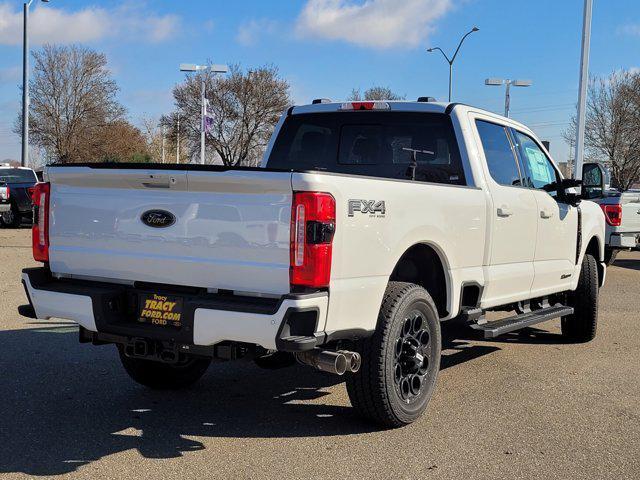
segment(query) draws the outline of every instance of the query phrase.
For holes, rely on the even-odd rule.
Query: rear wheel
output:
[[[125,355],[122,348],[119,347],[119,351],[121,362],[129,376],[138,383],[153,389],[159,389],[174,390],[189,387],[197,381],[203,376],[212,360],[203,358],[189,357],[180,363],[174,364],[169,364],[155,361],[129,357]]]
[[[20,214],[16,206],[12,205],[10,210],[1,214],[2,224],[9,227],[16,228],[20,226],[21,218]]]
[[[595,338],[597,326],[598,312],[598,301],[599,285],[597,265],[595,258],[591,255],[585,254],[582,264],[580,276],[577,289],[569,294],[568,304],[575,309],[573,314],[562,318],[561,323],[562,334],[569,340],[573,342],[587,342]]]
[[[614,263],[619,252],[620,251],[609,247],[605,248],[605,255],[604,260],[607,266],[609,266],[613,264]]]
[[[362,356],[362,366],[358,373],[347,377],[347,389],[352,405],[363,416],[385,427],[397,427],[412,423],[422,415],[434,391],[440,363],[441,339],[439,318],[435,304],[427,291],[418,285],[401,282],[389,282],[379,315],[377,329],[373,336],[358,342],[356,348]]]

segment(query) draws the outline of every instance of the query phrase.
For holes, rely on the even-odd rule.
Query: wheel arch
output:
[[[440,318],[446,317],[450,314],[451,282],[448,265],[444,252],[435,244],[428,242],[418,242],[405,249],[396,262],[388,281],[400,281],[418,284],[427,290],[432,297],[437,308]]]

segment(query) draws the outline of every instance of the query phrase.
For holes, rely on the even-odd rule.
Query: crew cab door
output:
[[[536,240],[534,260],[534,278],[530,296],[535,297],[569,289],[575,272],[578,217],[577,208],[566,203],[557,200],[555,191],[551,194],[543,190],[546,186],[560,180],[559,173],[544,150],[531,135],[511,128],[512,139],[517,151],[523,176],[523,185],[532,191],[536,201],[538,211]]]
[[[533,263],[536,243],[537,221],[537,213],[538,209],[533,190],[522,186],[522,178],[514,146],[511,141],[507,126],[495,123],[493,119],[484,119],[479,116],[472,117],[478,134],[479,148],[485,159],[484,166],[487,185],[492,201],[492,207],[489,211],[488,224],[488,256],[484,261],[485,281],[481,305],[486,308],[529,298],[534,275]]]

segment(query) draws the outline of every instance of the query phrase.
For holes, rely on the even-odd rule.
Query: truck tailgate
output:
[[[626,192],[622,194],[621,202],[622,206],[622,226],[616,231],[625,232],[640,232],[640,193],[630,192]]]
[[[118,281],[135,281],[271,294],[289,293],[289,253],[292,192],[290,172],[248,171],[238,170],[218,171],[115,169],[95,169],[87,167],[53,167],[47,170],[51,187],[50,235],[50,268],[54,274],[90,277]],[[144,213],[159,209],[162,214],[175,217],[174,224],[160,228],[147,225],[142,220]]]

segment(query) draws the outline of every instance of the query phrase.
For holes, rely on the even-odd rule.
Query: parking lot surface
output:
[[[558,320],[489,342],[459,325],[445,325],[445,349],[437,388],[426,415],[413,425],[398,430],[378,431],[354,415],[340,377],[320,374],[301,366],[275,371],[260,370],[251,362],[214,364],[202,381],[188,392],[154,392],[133,383],[123,371],[113,346],[94,347],[79,344],[75,325],[62,321],[35,321],[20,316],[16,309],[27,302],[20,283],[20,269],[32,265],[29,229],[0,229],[0,477],[5,478],[49,477],[100,478],[347,478],[592,479],[640,479],[640,253],[622,253],[607,275],[607,284],[601,292],[600,317],[597,339],[588,344],[568,345],[560,337]]]

